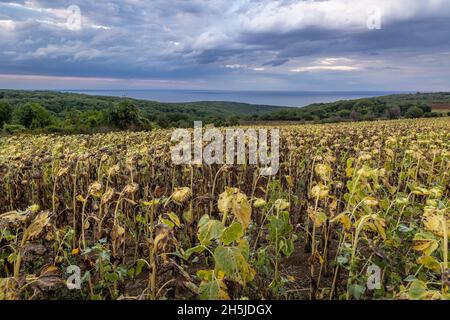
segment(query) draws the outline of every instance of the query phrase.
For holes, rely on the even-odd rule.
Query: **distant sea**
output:
[[[163,102],[187,102],[210,101],[226,101],[265,105],[297,107],[302,107],[314,103],[324,103],[337,101],[381,96],[400,93],[410,93],[408,92],[398,92],[378,91],[374,92],[366,91],[351,92],[293,91],[233,91],[211,90],[185,90],[151,89],[149,90],[63,90],[63,92],[84,93],[82,94],[125,97]]]

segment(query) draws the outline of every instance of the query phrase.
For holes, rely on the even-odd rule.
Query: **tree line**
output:
[[[330,103],[313,104],[303,108],[293,109],[284,109],[273,113],[261,115],[254,118],[254,120],[273,121],[298,121],[322,123],[352,121],[369,121],[381,119],[417,118],[428,117],[439,117],[444,115],[441,113],[433,112],[430,104],[421,101],[400,103],[396,102],[392,103],[383,99],[372,98],[370,99],[349,100]]]
[[[0,127],[5,134],[14,134],[27,132],[36,133],[53,133],[68,134],[105,132],[117,130],[149,130],[159,128],[182,127],[192,127],[194,121],[202,120],[204,124],[212,124],[216,126],[233,126],[245,121],[295,121],[309,123],[320,123],[354,121],[367,121],[381,119],[436,117],[444,116],[446,114],[433,112],[430,106],[432,101],[446,102],[450,100],[450,93],[395,95],[382,97],[314,104],[301,108],[289,108],[226,102],[164,103],[123,98],[92,96],[67,93],[0,90]]]
[[[143,130],[149,130],[158,128],[181,127],[189,127],[193,125],[193,121],[198,119],[175,114],[159,114],[155,116],[148,116],[132,101],[125,100],[112,104],[110,108],[98,110],[94,109],[78,110],[80,109],[69,110],[59,113],[51,112],[40,104],[35,102],[28,102],[14,108],[9,103],[0,100],[0,125],[3,129],[3,133],[14,134],[27,132],[38,133],[54,133],[69,134],[84,133],[105,132],[117,130],[130,130],[134,131]],[[224,119],[220,118],[207,120],[208,123],[213,123],[218,126],[234,125],[238,123],[239,118],[235,116]]]

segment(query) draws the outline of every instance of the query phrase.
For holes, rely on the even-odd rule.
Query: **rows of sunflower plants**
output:
[[[280,128],[280,170],[274,176],[263,176],[259,165],[173,165],[171,158],[171,130],[63,136],[49,135],[24,135],[0,138],[0,299],[344,299],[449,299],[448,241],[450,230],[449,178],[450,160],[450,118],[433,119],[407,120],[316,125],[285,126]]]

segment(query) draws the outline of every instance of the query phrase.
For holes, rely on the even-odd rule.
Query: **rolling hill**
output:
[[[379,97],[340,101],[329,103],[315,103],[302,108],[298,108],[219,101],[206,101],[182,103],[167,103],[127,98],[50,91],[0,90],[0,102],[8,112],[2,121],[0,109],[0,125],[5,125],[4,131],[11,133],[18,131],[73,133],[88,133],[120,129],[145,130],[157,127],[192,127],[194,121],[201,121],[219,126],[242,124],[256,124],[262,122],[298,122],[319,123],[387,119],[433,117],[438,117],[448,115],[441,107],[450,105],[450,93],[432,93],[398,94]]]

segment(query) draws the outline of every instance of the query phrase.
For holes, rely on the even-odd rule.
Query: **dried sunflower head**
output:
[[[179,188],[176,188],[171,197],[175,202],[182,203],[184,202],[190,197],[191,193],[191,189],[187,187],[183,187]]]
[[[311,189],[311,194],[312,194],[314,198],[323,199],[327,197],[329,193],[329,188],[326,186],[322,184],[318,184]]]
[[[126,185],[124,189],[123,188],[123,193],[128,194],[132,194],[136,193],[139,189],[139,185],[137,183],[134,183]]]
[[[101,203],[104,204],[108,203],[114,195],[114,189],[112,188],[108,188],[102,196],[101,199]]]
[[[88,191],[90,196],[91,195],[97,197],[101,196],[101,192],[102,186],[100,182],[96,181],[90,185]]]

